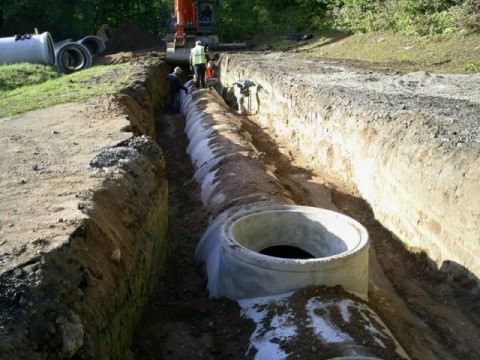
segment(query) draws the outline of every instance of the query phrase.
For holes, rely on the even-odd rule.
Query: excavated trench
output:
[[[478,290],[473,273],[474,264],[469,272],[447,260],[441,270],[435,264],[442,261],[432,255],[431,241],[439,248],[447,246],[435,238],[419,245],[418,240],[400,237],[389,231],[387,217],[399,220],[412,211],[395,196],[405,195],[401,187],[411,188],[412,178],[395,179],[396,192],[380,184],[388,170],[371,171],[387,161],[406,171],[399,165],[404,157],[415,156],[419,146],[427,154],[433,154],[424,140],[434,140],[446,130],[428,123],[425,109],[435,112],[435,102],[417,113],[405,95],[398,101],[402,111],[389,111],[393,99],[382,99],[378,93],[347,92],[343,82],[337,87],[327,83],[324,91],[317,81],[310,92],[305,80],[312,63],[290,63],[291,69],[303,66],[304,76],[297,79],[288,76],[289,66],[267,69],[272,64],[270,56],[253,61],[240,56],[222,59],[221,76],[223,86],[217,89],[233,106],[231,83],[243,78],[257,82],[246,105],[251,116],[236,116],[233,111],[218,106],[216,97],[209,93],[192,94],[198,106],[193,115],[205,119],[204,113],[228,118],[240,131],[230,133],[225,121],[213,122],[214,131],[186,123],[190,143],[178,148],[184,119],[167,117],[160,120],[175,138],[161,147],[175,148],[175,153],[185,150],[192,155],[195,147],[210,145],[210,149],[182,159],[195,165],[185,173],[176,195],[197,202],[192,216],[181,208],[174,215],[181,229],[190,228],[193,218],[202,223],[193,227],[195,235],[175,237],[183,249],[181,259],[170,266],[176,270],[190,266],[193,272],[199,272],[198,263],[184,258],[186,248],[188,256],[196,252],[198,259],[207,260],[197,243],[208,243],[205,237],[223,221],[222,212],[227,208],[259,201],[289,203],[321,207],[349,214],[367,227],[371,240],[370,261],[369,304],[388,325],[412,359],[476,358],[478,353]],[[210,281],[196,274],[192,282],[169,274],[165,280],[165,288],[155,299],[135,344],[135,354],[141,358],[155,357],[155,349],[148,344],[160,344],[160,358],[170,359],[191,358],[253,358],[255,353],[245,342],[252,330],[238,314],[241,309],[226,300],[208,300],[199,283]],[[304,310],[315,296],[341,303],[348,295],[331,294],[326,288],[298,292],[291,298],[253,305],[265,309],[271,318],[262,318],[268,328],[257,328],[250,338],[253,347],[261,348],[259,333],[266,334],[278,319],[273,315],[288,311],[303,324],[313,320],[305,319]],[[290,356],[328,358],[347,354],[339,346],[330,348],[312,337],[312,328],[298,327],[304,341],[280,336],[275,340]],[[349,70],[352,77],[379,78],[383,75],[327,64],[316,71],[327,79],[330,73],[345,80]],[[466,154],[455,153],[455,158],[463,160],[462,167],[472,167],[477,160],[473,138],[455,139],[457,144],[467,142]],[[383,206],[390,210],[395,206],[394,216],[371,206],[369,197],[376,191],[388,200]],[[152,314],[164,307],[194,312],[195,316],[177,316],[161,310],[162,319],[152,319]],[[466,129],[473,125],[470,108],[479,102],[474,97],[461,115]],[[444,144],[433,164],[438,164],[448,158],[449,143]],[[419,201],[415,209],[427,204],[427,209],[421,209],[419,226],[427,218],[431,204]],[[461,258],[463,249],[455,249],[451,254],[443,253],[466,264],[471,257]],[[413,154],[393,144],[400,139],[406,139]],[[202,145],[200,133],[208,137],[213,133],[222,134],[221,139],[211,139]],[[428,75],[412,74],[416,82],[429,81]],[[408,76],[398,75],[397,83],[412,83]],[[400,136],[393,116],[408,133]],[[250,313],[249,304],[240,302],[244,316]],[[374,355],[385,358],[395,358],[394,352]],[[450,213],[458,204],[444,203]],[[447,179],[440,186],[447,188],[454,179]],[[166,329],[157,328],[160,321],[167,321]],[[229,311],[217,315],[217,310],[229,307]],[[237,331],[244,336],[231,342]],[[178,170],[174,168],[172,178],[178,180]],[[444,116],[448,106],[444,104],[441,109]],[[235,326],[225,327],[225,319]],[[200,180],[200,188],[191,183]],[[260,180],[266,173],[270,180]],[[172,162],[180,162],[176,154]],[[460,80],[453,78],[451,86]],[[470,176],[464,186],[470,186]],[[201,308],[200,315],[193,308]]]
[[[385,75],[328,64],[318,68],[315,76],[326,82],[330,76],[342,79],[338,86],[317,81],[311,88],[305,83],[312,70],[312,62],[285,62],[284,68],[276,64],[272,69],[272,56],[255,59],[240,56],[222,60],[221,77],[223,88],[217,89],[228,101],[232,101],[231,84],[240,79],[251,79],[259,86],[251,91],[251,100],[245,103],[252,116],[235,116],[231,110],[218,108],[208,94],[194,94],[201,112],[219,113],[231,119],[232,123],[240,127],[241,137],[255,147],[252,154],[234,134],[227,135],[227,126],[218,124],[214,132],[223,134],[224,140],[210,141],[213,148],[208,157],[196,156],[192,160],[197,170],[191,169],[187,178],[205,180],[192,196],[197,202],[207,203],[201,231],[190,246],[191,252],[208,225],[224,210],[225,197],[238,193],[233,202],[270,201],[265,192],[276,197],[275,201],[322,207],[349,214],[367,227],[371,239],[369,304],[388,325],[412,359],[476,358],[478,354],[478,290],[473,262],[470,268],[455,266],[453,261],[444,261],[441,270],[437,264],[443,261],[433,249],[449,248],[451,252],[441,252],[442,256],[458,259],[458,263],[470,264],[468,254],[462,259],[464,249],[451,248],[440,239],[443,231],[435,230],[436,237],[419,244],[418,234],[411,240],[404,231],[395,236],[387,227],[396,228],[384,219],[391,218],[393,225],[419,207],[419,231],[426,233],[420,226],[426,221],[431,228],[434,220],[427,220],[432,204],[420,197],[414,207],[402,202],[403,188],[410,189],[417,177],[405,177],[406,168],[401,165],[404,158],[415,157],[420,148],[425,156],[436,153],[427,147],[441,145],[431,163],[436,165],[451,159],[452,146],[457,148],[453,155],[458,173],[448,173],[468,190],[474,180],[470,175],[465,179],[460,167],[473,170],[478,158],[476,135],[462,137],[468,130],[476,134],[473,108],[478,107],[478,99],[457,93],[453,89],[466,78],[452,78],[442,83],[443,76],[431,80],[429,74]],[[137,354],[150,354],[146,342],[161,343],[165,351],[162,358],[195,357],[195,348],[203,345],[204,353],[198,358],[232,358],[255,357],[252,352],[245,352],[244,339],[236,343],[238,352],[232,352],[231,333],[206,304],[194,301],[203,311],[198,324],[188,319],[166,316],[181,333],[163,332],[155,336],[149,320],[137,342]],[[462,99],[467,105],[459,113],[464,130],[450,128],[443,122],[446,115],[453,116],[447,101],[439,107],[435,96],[445,98],[445,93],[431,94],[431,98],[415,94],[398,96],[398,105],[393,101],[387,85],[385,98],[367,87],[366,94],[358,89],[361,76],[378,81],[383,76],[399,84],[435,85],[444,90],[451,86],[452,107],[457,110]],[[302,342],[280,337],[276,339],[291,356],[316,357],[345,355],[338,349],[328,349],[311,338],[311,330],[301,328],[300,332],[306,340]],[[319,294],[325,299],[333,297],[326,289],[300,292],[289,299],[257,305],[277,314],[288,308],[301,323],[305,318],[300,308],[308,305],[308,300]],[[240,151],[261,164],[261,172],[252,164],[250,172],[243,172],[246,160],[235,156],[222,168],[213,155],[224,149],[224,155],[229,153],[240,145]],[[422,185],[442,187],[447,195],[449,184],[456,181],[445,174],[428,183],[424,170],[410,169],[422,173]],[[279,185],[281,189],[259,190],[249,180],[261,178],[266,172],[272,179],[264,186]],[[391,163],[403,178],[394,180],[395,192],[381,183],[391,169]],[[189,152],[201,142],[194,135],[205,130],[187,124],[185,132],[193,131]],[[454,212],[459,203],[443,202],[444,213]],[[240,333],[247,325],[229,313]],[[380,208],[368,197],[373,194],[385,199]],[[458,229],[468,239],[474,224]],[[470,200],[465,198],[465,206],[472,211],[471,221],[477,219]],[[215,182],[205,174],[216,171],[219,185],[212,188]],[[191,299],[175,302],[175,306],[192,306]],[[296,78],[288,70],[300,68],[303,76]],[[168,291],[178,295],[177,282],[173,282]],[[192,340],[189,336],[202,333],[207,335]],[[192,218],[187,215],[187,222],[181,222],[182,227],[188,226]],[[157,309],[165,304],[158,298],[155,302]],[[248,305],[241,303],[245,315],[249,313]],[[394,146],[398,140],[407,142],[405,146]],[[272,325],[272,317],[264,320],[268,327]],[[391,353],[376,356],[394,359]],[[343,297],[337,295],[334,301],[341,302]],[[455,226],[449,220],[443,226]],[[208,164],[210,171],[205,171],[204,163]],[[187,285],[184,291],[188,294],[191,288]],[[411,168],[412,159],[405,163]],[[443,230],[449,234],[455,230]]]
[[[209,89],[190,94],[184,102],[196,102],[192,115],[165,115],[167,66],[155,61],[148,63],[141,79],[108,102],[105,112],[111,112],[111,103],[118,104],[121,119],[113,131],[126,132],[118,142],[95,153],[89,165],[98,184],[76,197],[82,217],[71,222],[68,234],[60,245],[45,250],[0,274],[1,305],[0,352],[5,359],[53,359],[60,358],[97,359],[176,359],[361,358],[404,359],[420,359],[477,359],[480,355],[480,308],[477,283],[478,263],[471,253],[476,249],[470,235],[478,230],[478,192],[473,191],[478,182],[478,146],[464,138],[452,149],[449,142],[435,149],[451,128],[431,125],[436,109],[446,114],[450,108],[433,96],[421,100],[433,104],[418,111],[413,97],[392,98],[373,91],[365,94],[356,82],[361,77],[367,82],[380,81],[383,75],[327,64],[289,61],[277,67],[279,55],[257,55],[255,62],[241,55],[222,59],[220,70],[222,84],[217,90],[233,106],[231,84],[238,79],[251,79],[257,84],[245,105],[250,116],[235,114]],[[367,228],[370,243],[367,303],[337,287],[311,287],[277,297],[234,301],[223,298],[208,298],[212,293],[211,262],[205,272],[206,252],[215,241],[214,235],[231,215],[254,208],[293,204],[324,208],[348,215]],[[453,105],[468,129],[471,114],[478,113],[478,101],[458,96]],[[259,251],[289,262],[292,256],[291,245],[269,243]],[[193,115],[214,125],[211,129],[193,128],[188,122]],[[193,151],[192,142],[197,132],[207,136],[200,153]],[[295,246],[295,259],[312,256],[313,250]],[[395,81],[408,83],[413,79],[398,77]],[[440,169],[448,158],[452,166]],[[462,110],[458,110],[462,102],[471,102]],[[438,136],[421,135],[431,130]],[[414,168],[417,160],[421,169]]]

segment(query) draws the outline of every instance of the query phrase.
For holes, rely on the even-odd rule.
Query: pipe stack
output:
[[[93,56],[98,55],[105,51],[106,46],[103,40],[97,36],[87,36],[78,41],[67,40],[56,43],[54,47],[55,49],[55,64],[58,69],[63,72],[68,73],[85,69],[91,67],[93,63]]]
[[[98,55],[104,52],[106,48],[104,40],[97,36],[87,36],[77,41],[69,39],[54,43],[49,32],[45,32],[41,34],[14,35],[10,37],[0,38],[0,64],[9,64],[26,62],[29,63],[36,63],[48,65],[55,65],[61,72],[68,73],[85,69],[91,67],[93,63],[93,56]]]

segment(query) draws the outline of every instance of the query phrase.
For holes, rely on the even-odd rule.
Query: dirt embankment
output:
[[[371,303],[414,359],[477,358],[480,352],[476,339],[480,331],[478,278],[480,269],[478,260],[479,194],[472,189],[479,189],[480,139],[477,113],[480,109],[480,94],[476,88],[478,76],[456,76],[422,73],[402,74],[396,73],[384,74],[337,64],[332,62],[306,61],[283,54],[255,55],[254,59],[249,55],[237,55],[224,58],[220,69],[225,91],[230,91],[234,80],[251,79],[258,85],[244,105],[252,112],[257,128],[271,138],[269,147],[254,143],[276,167],[275,173],[301,204],[321,206],[311,189],[327,184],[338,190],[330,195],[336,207],[359,220],[368,228],[372,240],[370,290]],[[278,146],[279,156],[268,155],[273,145]],[[288,162],[277,162],[284,157]]]
[[[263,57],[257,56],[254,62],[248,56],[238,56],[225,59],[221,76],[226,86],[230,86],[235,80],[249,78],[259,83],[258,93],[252,94],[249,105],[262,125],[271,128],[280,139],[285,139],[289,151],[300,151],[299,161],[323,173],[326,179],[339,188],[360,196],[369,203],[377,218],[409,246],[425,251],[438,266],[463,268],[474,276],[480,277],[480,263],[477,258],[480,221],[480,195],[475,190],[479,186],[480,160],[480,136],[478,114],[480,107],[480,93],[476,88],[480,75],[431,75],[426,73],[398,74],[384,74],[358,69],[350,69],[333,63],[296,60],[280,54],[273,54]]]
[[[119,94],[100,98],[85,104],[67,104],[10,118],[0,119],[2,152],[0,156],[0,184],[2,188],[0,218],[0,355],[3,359],[54,359],[74,357],[80,359],[121,358],[128,347],[134,327],[148,298],[154,280],[161,271],[166,252],[167,210],[168,198],[163,155],[155,140],[154,113],[162,103],[166,89],[162,81],[168,69],[158,58],[136,59],[137,66],[132,68],[137,80]]]

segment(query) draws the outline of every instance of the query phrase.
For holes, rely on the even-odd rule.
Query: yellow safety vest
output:
[[[205,53],[204,48],[203,46],[196,46],[191,50],[190,57],[190,61],[192,65],[205,64],[206,62],[206,57]]]

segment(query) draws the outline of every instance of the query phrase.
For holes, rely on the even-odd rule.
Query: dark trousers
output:
[[[206,68],[206,64],[196,64],[198,65],[194,65],[194,71],[197,80],[196,83],[197,88],[204,88],[206,87],[205,76]]]
[[[170,96],[170,113],[172,114],[176,114],[180,112],[180,98],[179,100],[180,95],[178,91],[171,91]]]

